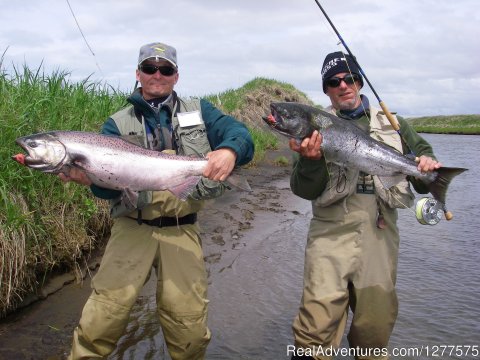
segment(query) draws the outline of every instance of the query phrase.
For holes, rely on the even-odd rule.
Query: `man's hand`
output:
[[[85,172],[77,168],[70,168],[68,175],[63,173],[59,173],[58,175],[60,179],[64,182],[68,182],[72,181],[77,183],[81,185],[85,185],[89,186],[93,183],[92,182],[87,176]]]
[[[208,162],[206,167],[202,175],[212,180],[220,181],[224,181],[230,174],[234,167],[237,156],[235,152],[229,148],[222,148],[217,150],[210,152],[206,155]]]
[[[290,149],[299,153],[303,157],[315,160],[319,160],[322,156],[321,147],[322,140],[322,136],[316,129],[310,138],[306,138],[298,145],[295,139],[290,139],[289,143]]]
[[[430,157],[428,157],[424,155],[420,156],[420,157],[415,159],[415,160],[418,164],[417,169],[422,172],[424,173],[432,171],[439,169],[442,165],[440,162],[438,162]]]

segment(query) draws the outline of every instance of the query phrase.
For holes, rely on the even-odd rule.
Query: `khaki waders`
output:
[[[350,348],[359,347],[365,349],[386,348],[396,319],[398,308],[395,286],[399,240],[398,230],[396,226],[397,210],[387,209],[382,210],[387,226],[384,230],[376,227],[377,213],[377,200],[373,194],[356,194],[325,208],[318,208],[313,201],[313,217],[311,223],[305,252],[304,289],[300,310],[294,321],[293,328],[296,346],[313,349],[317,348],[339,347],[346,326],[349,306],[354,314],[348,336]],[[366,359],[383,358],[374,356],[356,357]],[[314,359],[328,359],[329,357],[318,356]]]
[[[130,311],[150,274],[152,266],[156,266],[157,278],[157,309],[164,336],[172,360],[190,360],[203,359],[211,335],[207,325],[207,279],[198,227],[196,224],[164,227],[160,228],[143,224],[139,226],[135,220],[123,217],[115,220],[110,238],[98,272],[92,280],[92,293],[85,306],[78,326],[74,332],[73,345],[69,360],[104,358],[113,351],[118,340],[123,334],[128,322]]]

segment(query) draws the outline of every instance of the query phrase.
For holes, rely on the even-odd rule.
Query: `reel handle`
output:
[[[453,214],[449,211],[446,210],[446,208],[444,208],[445,219],[448,221],[452,220],[453,218]]]

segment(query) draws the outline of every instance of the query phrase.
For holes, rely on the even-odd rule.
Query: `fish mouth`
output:
[[[269,115],[265,116],[262,117],[266,124],[276,131],[285,136],[294,138],[294,136],[287,131],[287,130],[283,128],[282,124],[283,124],[282,118],[278,111],[273,104],[270,105],[271,112]]]
[[[35,154],[31,153],[30,149],[25,145],[22,139],[17,139],[16,142],[25,152],[25,154],[22,153],[11,156],[13,157],[11,158],[21,164],[34,169],[39,169],[44,168],[49,165],[41,158],[38,158]]]
[[[277,122],[274,115],[272,114],[268,114],[270,115],[264,116],[262,118],[269,126],[274,127],[276,126]]]
[[[13,155],[11,158],[19,163],[28,167],[34,168],[38,168],[43,167],[47,165],[42,159],[36,158],[32,156],[27,153],[27,154],[20,153],[20,154]]]
[[[278,113],[273,103],[270,106],[271,113],[268,115],[261,118],[271,127],[274,128],[276,128],[277,131],[279,129],[277,127],[280,123],[281,125],[281,118]]]

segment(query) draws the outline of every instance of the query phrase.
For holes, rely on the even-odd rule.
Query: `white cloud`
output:
[[[179,92],[184,95],[204,95],[238,87],[255,77],[268,77],[291,83],[323,106],[329,103],[321,88],[320,68],[326,53],[340,49],[337,39],[314,1],[266,0],[262,1],[184,0],[165,2],[149,0],[136,1],[116,0],[69,0],[84,34],[95,55],[91,54],[76,25],[66,1],[25,2],[17,4],[1,0],[0,53],[7,49],[3,63],[4,68],[25,63],[34,68],[43,62],[46,72],[58,68],[71,71],[73,80],[81,80],[90,75],[124,91],[132,90],[135,80],[134,73],[139,46],[148,42],[161,41],[177,47],[180,69]],[[476,0],[423,0],[385,1],[369,0],[323,0],[322,4],[382,98],[392,110],[406,116],[413,114],[420,115],[479,113],[480,73],[478,63],[480,44],[477,27],[480,19],[480,10]],[[375,102],[372,93],[365,88],[366,94]]]

